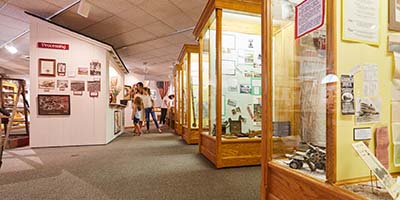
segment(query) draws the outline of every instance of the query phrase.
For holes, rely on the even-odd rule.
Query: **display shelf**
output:
[[[108,105],[112,108],[114,108],[123,109],[127,107],[127,106],[123,104],[111,103]]]
[[[199,149],[200,153],[209,159],[217,168],[259,165],[261,157],[261,138],[242,137],[248,135],[253,137],[252,133],[261,134],[261,120],[260,116],[261,100],[261,19],[260,15],[261,2],[253,0],[247,1],[230,1],[216,0],[208,2],[194,30],[194,34],[200,43],[200,75],[200,104],[199,102],[200,119],[208,119],[199,121],[199,130],[200,134]]]
[[[199,91],[198,93],[199,85],[199,47],[198,45],[188,44],[184,44],[178,58],[181,64],[184,77],[182,87],[183,95],[183,109],[181,113],[183,117],[183,124],[182,139],[188,144],[197,144],[199,139],[199,128],[198,130],[199,120],[198,103]]]

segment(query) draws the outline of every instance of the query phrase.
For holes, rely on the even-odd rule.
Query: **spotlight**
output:
[[[5,47],[9,53],[14,54],[15,54],[19,51],[13,46],[7,45]]]

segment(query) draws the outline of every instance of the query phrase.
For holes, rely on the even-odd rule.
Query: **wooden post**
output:
[[[216,66],[216,120],[216,135],[217,147],[216,151],[217,157],[217,168],[220,168],[222,160],[221,157],[222,134],[222,9],[216,9]]]
[[[272,11],[271,7],[272,1],[270,0],[263,0],[262,3],[262,66],[262,131],[262,146],[261,151],[262,157],[261,161],[262,169],[261,199],[263,200],[267,199],[268,191],[268,185],[269,175],[268,164],[272,159],[272,119],[273,115],[272,110],[273,103],[272,82],[272,63],[273,58],[272,53],[273,49],[272,42],[273,35],[272,28]]]
[[[184,62],[188,62],[187,63],[186,76],[186,99],[187,106],[186,107],[186,116],[187,128],[187,132],[185,132],[187,136],[188,137],[189,137],[191,130],[191,119],[192,109],[191,111],[192,106],[191,93],[192,93],[191,88],[191,54],[188,50],[185,54],[186,54],[186,61],[184,58]]]
[[[198,98],[199,96],[198,114],[199,118],[198,123],[199,139],[198,143],[199,151],[200,153],[201,143],[201,135],[203,131],[203,39],[201,36],[198,41],[199,43],[199,70],[198,68],[199,74],[199,86],[198,93],[199,91]]]

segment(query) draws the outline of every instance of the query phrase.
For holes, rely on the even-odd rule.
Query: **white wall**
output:
[[[108,69],[107,54],[107,47],[102,44],[43,21],[30,16],[30,86],[31,108],[31,125],[30,146],[35,147],[82,145],[105,144],[106,140],[107,113],[109,96],[107,67]],[[94,80],[94,76],[86,75],[77,75],[73,78],[66,76],[47,78],[38,77],[38,58],[46,58],[55,59],[59,62],[65,62],[67,66],[67,72],[71,70],[76,70],[78,66],[82,66],[89,67],[92,60],[98,60],[101,64],[101,76],[96,76],[101,78],[101,90],[97,98],[89,97],[87,90],[86,80]],[[71,115],[67,116],[39,116],[37,113],[37,94],[63,94],[70,95],[71,101]],[[82,96],[74,96],[69,87],[66,91],[51,90],[49,93],[38,88],[38,79],[43,79],[84,80],[86,89]],[[69,44],[70,50],[58,50],[37,48],[36,46],[38,41],[47,42]]]

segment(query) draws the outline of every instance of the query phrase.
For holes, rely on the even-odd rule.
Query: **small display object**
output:
[[[341,78],[341,111],[343,115],[353,115],[355,114],[354,103],[354,77],[349,75],[342,75]]]
[[[81,92],[85,91],[85,82],[83,81],[79,81],[73,80],[75,81],[71,81],[71,91],[78,92],[78,91]]]
[[[57,63],[57,75],[60,76],[65,76],[66,74],[66,63]]]
[[[101,74],[101,63],[97,61],[92,61],[90,64],[90,75],[95,76],[100,76]]]
[[[308,145],[308,149],[304,152],[299,151],[295,151],[293,154],[289,154],[285,155],[291,160],[288,163],[289,166],[294,169],[300,169],[302,168],[304,163],[306,163],[312,172],[318,169],[324,171],[326,168],[326,152],[323,148],[315,146],[311,144],[306,144]]]
[[[38,95],[38,114],[41,115],[70,115],[70,96],[68,95]]]
[[[46,76],[55,77],[56,75],[56,61],[57,60],[53,59],[40,58],[39,61],[39,76]]]
[[[88,68],[86,67],[78,67],[78,75],[88,75]]]

